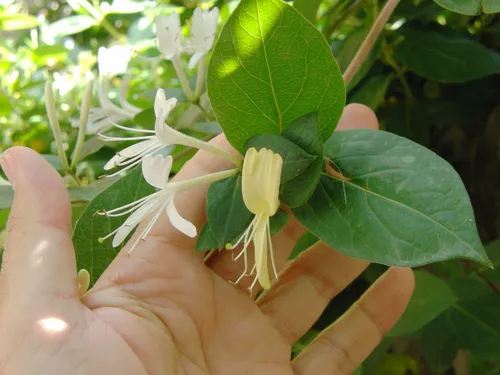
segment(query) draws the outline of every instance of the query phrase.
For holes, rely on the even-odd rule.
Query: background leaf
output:
[[[323,143],[318,125],[318,117],[317,113],[310,113],[299,118],[293,121],[288,128],[284,131],[283,136],[302,148],[310,154],[318,157],[308,167],[305,171],[293,179],[285,183],[282,187],[280,197],[283,203],[292,208],[304,204],[312,194],[319,181],[323,164]]]
[[[315,22],[317,13],[322,1],[320,0],[295,0],[293,3],[294,8],[298,11],[308,20],[312,23],[314,24]]]
[[[421,336],[422,352],[425,359],[431,370],[439,374],[443,373],[451,367],[458,352],[458,348],[453,338],[441,329],[443,322],[440,320],[443,318],[439,317],[426,325],[421,332]]]
[[[101,243],[97,240],[110,233],[124,222],[127,216],[109,218],[104,216],[96,215],[96,211],[108,210],[119,207],[153,193],[156,190],[144,180],[142,176],[142,171],[140,167],[136,167],[133,171],[116,182],[91,201],[77,222],[73,232],[73,241],[75,249],[78,269],[84,268],[88,270],[91,276],[91,284],[93,285],[102,273],[108,266],[118,253],[119,248],[112,248],[111,238]]]
[[[472,208],[466,191],[460,178],[449,164],[432,152],[411,141],[383,131],[363,130],[346,130],[335,134],[325,145],[324,154],[329,155],[344,177],[323,176],[313,195],[305,205],[292,210],[298,220],[315,235],[330,246],[347,255],[387,265],[415,266],[452,258],[463,257],[488,264],[488,259],[477,234]]]
[[[208,71],[208,91],[215,114],[229,141],[237,149],[242,151],[245,141],[257,134],[280,134],[293,119],[314,111],[319,111],[319,125],[324,140],[328,138],[334,130],[342,112],[345,101],[345,91],[342,77],[328,44],[319,31],[290,6],[280,0],[242,0],[225,25],[214,48]]]
[[[296,243],[291,254],[288,260],[292,260],[296,258],[303,252],[308,250],[317,245],[320,241],[319,239],[310,232],[305,232],[299,239]]]
[[[438,316],[452,305],[457,299],[450,288],[445,281],[436,276],[424,271],[415,271],[415,289],[407,308],[400,319],[388,334],[390,336],[398,336],[410,334],[416,332]]]
[[[224,248],[228,243],[232,243],[237,240],[248,226],[251,220],[253,215],[246,207],[243,200],[241,182],[241,175],[237,175],[211,184],[207,194],[207,221],[212,233],[215,237],[218,244],[218,248]]]
[[[52,23],[48,25],[44,32],[52,37],[59,37],[76,34],[88,29],[95,25],[96,23],[95,19],[89,16],[83,15],[76,15],[61,19]]]
[[[245,145],[245,151],[252,147],[258,150],[265,148],[270,149],[281,156],[283,160],[283,165],[281,175],[281,183],[286,182],[294,178],[303,173],[306,169],[317,157],[316,155],[312,155],[289,140],[281,136],[272,134],[255,135],[247,141]]]
[[[195,250],[195,253],[197,253],[208,250],[216,249],[219,247],[218,244],[217,240],[211,231],[209,226],[207,223],[202,229],[198,237]]]
[[[404,65],[416,73],[428,79],[440,82],[464,82],[500,73],[500,54],[491,51],[481,44],[475,41],[466,38],[446,35],[433,32],[410,29],[404,31],[404,41],[399,44],[395,51],[395,58]]]

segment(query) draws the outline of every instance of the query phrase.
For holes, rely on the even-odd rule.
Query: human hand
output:
[[[205,264],[201,254],[193,255],[195,241],[174,230],[164,218],[130,256],[127,251],[134,238],[124,248],[90,291],[81,299],[78,292],[74,250],[71,241],[71,209],[66,189],[58,173],[35,152],[22,148],[13,148],[5,153],[0,161],[15,190],[15,198],[8,225],[3,267],[0,276],[0,373],[9,375],[58,374],[209,375],[309,375],[350,374],[374,348],[401,315],[411,296],[414,281],[411,269],[392,268],[376,282],[350,310],[291,362],[291,345],[307,332],[331,300],[367,267],[367,262],[347,257],[321,244],[302,254],[292,263],[286,263],[293,246],[304,230],[293,218],[283,232],[273,237],[277,265],[281,270],[279,280],[255,302],[247,291],[252,279],[243,279],[237,287],[225,280],[237,280],[244,266],[233,261],[230,252],[218,253]],[[176,204],[182,216],[201,228],[205,218],[206,186],[177,197]],[[185,179],[227,168],[227,161],[200,151],[175,178]],[[347,106],[338,129],[358,127],[378,128],[374,114],[362,105]],[[223,136],[213,141],[230,150]]]

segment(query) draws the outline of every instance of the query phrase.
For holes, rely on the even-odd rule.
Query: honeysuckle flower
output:
[[[277,211],[280,205],[279,196],[279,189],[283,160],[281,156],[270,150],[264,148],[257,152],[256,148],[250,148],[246,153],[243,165],[242,176],[242,191],[244,202],[249,211],[255,215],[252,221],[241,237],[234,245],[228,244],[227,248],[231,250],[243,242],[243,248],[235,260],[244,255],[245,268],[243,273],[236,282],[237,283],[248,273],[248,246],[253,242],[255,254],[255,264],[250,274],[256,273],[256,277],[250,288],[251,291],[258,280],[263,289],[268,289],[271,285],[268,268],[268,249],[270,254],[274,275],[278,278],[274,257],[269,220]]]
[[[209,11],[205,11],[199,8],[195,9],[192,19],[191,35],[186,44],[187,49],[195,51],[188,64],[188,69],[193,69],[203,56],[204,56],[209,52],[213,45],[215,38],[219,16],[219,9],[216,7]]]
[[[104,47],[99,48],[97,57],[99,74],[102,76],[112,76],[125,73],[127,69],[129,61],[131,60],[132,52],[131,48],[124,46],[116,45],[108,48]]]
[[[110,217],[117,217],[131,214],[121,226],[103,238],[99,239],[101,242],[113,236],[112,247],[118,247],[126,238],[139,224],[147,216],[152,215],[152,217],[141,232],[138,238],[131,247],[129,251],[130,253],[140,241],[145,239],[163,212],[167,214],[169,220],[172,226],[184,234],[192,238],[197,235],[196,227],[190,222],[181,216],[177,210],[174,202],[176,194],[202,184],[208,184],[231,176],[237,173],[239,169],[228,170],[188,180],[177,182],[169,182],[169,177],[173,161],[171,156],[164,157],[160,155],[153,156],[148,154],[142,161],[142,172],[145,179],[149,184],[157,188],[157,192],[126,205],[109,211],[98,212],[98,214]]]
[[[219,155],[230,159],[236,164],[241,164],[240,160],[235,156],[226,151],[215,146],[184,134],[176,130],[165,123],[172,109],[177,105],[177,98],[166,98],[165,90],[159,89],[157,92],[154,105],[154,110],[156,118],[154,131],[141,129],[128,128],[115,123],[112,125],[115,127],[137,133],[142,133],[142,135],[135,137],[124,138],[120,137],[112,137],[100,134],[101,138],[106,141],[117,141],[136,140],[140,142],[126,148],[115,155],[104,167],[105,170],[109,170],[115,167],[126,167],[123,169],[129,169],[140,163],[145,156],[155,153],[169,146],[176,145],[182,145],[206,150]]]
[[[156,28],[157,46],[163,58],[170,60],[179,55],[181,50],[181,34],[180,17],[177,12],[173,12],[168,15],[161,15],[156,17],[155,22]]]
[[[109,99],[108,94],[109,81],[105,78],[96,83],[98,96],[100,107],[95,107],[90,109],[89,122],[87,129],[87,133],[90,134],[100,131],[109,127],[114,123],[118,123],[122,121],[131,120],[139,113],[142,112],[140,108],[136,107],[127,101],[127,94],[130,80],[129,77],[124,77],[121,83],[118,98],[121,107],[115,104]],[[77,122],[75,126],[79,126]]]

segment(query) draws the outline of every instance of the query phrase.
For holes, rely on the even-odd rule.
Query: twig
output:
[[[324,33],[324,35],[326,39],[330,39],[332,35],[345,21],[363,2],[363,0],[355,0],[352,4],[338,20]]]
[[[399,1],[400,0],[388,0],[388,1],[375,22],[372,27],[365,40],[356,54],[354,58],[346,70],[343,75],[346,86],[350,83],[364,62],[391,15]]]

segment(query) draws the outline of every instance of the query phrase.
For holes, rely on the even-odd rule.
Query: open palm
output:
[[[57,173],[37,153],[16,147],[2,156],[1,163],[15,189],[15,200],[10,219],[2,272],[0,276],[0,374],[99,374],[197,375],[208,374],[227,375],[350,374],[373,349],[402,313],[413,290],[413,277],[410,269],[390,269],[345,316],[328,329],[295,359],[291,360],[291,345],[306,333],[333,297],[343,289],[365,269],[367,262],[349,258],[322,245],[305,252],[294,263],[285,263],[294,244],[304,230],[292,219],[284,231],[273,237],[280,277],[267,292],[254,301],[247,289],[251,281],[244,279],[237,287],[225,280],[236,280],[243,268],[239,262],[233,262],[231,252],[216,253],[205,265],[203,255],[193,255],[194,241],[171,229],[167,221],[159,222],[148,238],[129,255],[125,247],[91,290],[81,300],[78,295],[74,254],[71,242],[70,206],[65,187]],[[206,187],[178,196],[176,203],[181,214],[200,228],[204,221]],[[185,179],[226,168],[225,162],[200,151],[175,178]],[[339,127],[378,126],[373,114],[361,106],[348,106]],[[229,148],[220,136],[214,141]]]

